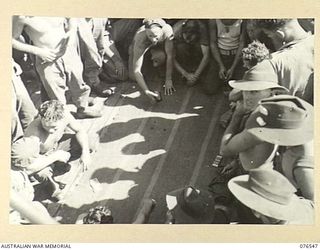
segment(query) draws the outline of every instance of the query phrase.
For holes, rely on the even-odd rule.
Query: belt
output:
[[[229,56],[232,55],[236,55],[238,49],[228,50],[226,50],[219,48],[220,54],[223,55]]]

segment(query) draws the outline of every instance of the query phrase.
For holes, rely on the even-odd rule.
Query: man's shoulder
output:
[[[26,137],[35,136],[39,136],[40,132],[41,124],[39,116],[38,118],[34,119],[29,125],[26,129],[25,131],[25,135]]]
[[[133,40],[134,42],[134,43],[138,44],[144,42],[147,38],[146,33],[146,31],[143,25],[142,27],[141,27],[137,30]]]
[[[272,53],[271,56],[270,62],[275,66],[292,66],[296,64],[298,65],[302,65],[301,61],[308,62],[313,59],[314,49],[314,41],[311,37],[306,40],[293,44],[278,51]]]
[[[165,24],[162,28],[163,32],[165,36],[165,38],[167,38],[172,39],[173,37],[173,31],[172,27],[168,24]]]

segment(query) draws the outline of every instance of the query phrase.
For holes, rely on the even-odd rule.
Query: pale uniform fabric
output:
[[[310,34],[307,38],[291,42],[285,45],[278,51],[271,54],[272,58],[270,61],[278,77],[278,83],[288,89],[290,94],[297,96],[305,100],[304,96],[309,79],[314,70],[314,36]]]
[[[305,208],[304,209],[303,212],[300,213],[301,216],[300,216],[299,220],[292,220],[287,222],[286,224],[291,225],[310,225],[314,224],[315,221],[313,220],[315,219],[314,212],[315,209],[314,204],[312,201],[300,197],[301,203],[301,207]]]

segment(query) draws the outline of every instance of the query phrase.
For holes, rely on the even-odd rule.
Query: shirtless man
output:
[[[39,109],[39,117],[34,120],[28,127],[25,132],[25,137],[30,137],[34,136],[39,138],[40,142],[40,154],[48,154],[60,149],[59,142],[65,133],[66,129],[71,129],[75,134],[77,141],[81,147],[81,151],[80,162],[83,166],[83,170],[87,170],[88,166],[90,165],[91,159],[88,142],[88,138],[86,133],[79,123],[69,112],[65,110],[64,105],[59,101],[55,100],[51,100],[43,103]]]
[[[230,123],[225,132],[222,138],[220,151],[222,156],[236,156],[239,154],[240,161],[244,170],[248,171],[248,170],[260,167],[264,165],[272,168],[272,161],[277,148],[273,144],[262,142],[258,138],[247,131],[244,126],[245,122],[244,117],[249,115],[257,106],[260,100],[274,95],[276,90],[287,91],[284,87],[278,85],[275,77],[268,72],[272,69],[270,62],[266,60],[247,71],[243,79],[244,80],[229,82],[230,86],[242,91],[243,101],[238,101],[236,108]],[[224,171],[228,171],[225,168]]]
[[[165,94],[172,95],[173,91],[175,91],[172,80],[173,62],[173,31],[171,26],[166,23],[163,19],[146,19],[142,22],[144,24],[136,33],[132,43],[129,49],[129,75],[131,79],[136,81],[143,91],[145,95],[149,97],[153,101],[161,101],[161,97],[159,92],[150,90],[141,71],[145,55],[148,50],[151,49],[153,62],[154,66],[160,66],[165,60],[166,64],[166,72],[164,88]]]
[[[69,87],[73,100],[78,109],[77,114],[81,117],[97,117],[101,116],[100,110],[97,110],[96,107],[89,107],[88,102],[90,91],[90,87],[85,84],[82,78],[83,65],[77,52],[77,39],[76,35],[77,27],[77,19],[72,19],[52,17],[15,16],[14,16],[13,19],[12,39],[13,48],[22,51],[36,55],[36,61],[35,65],[38,72],[44,88],[49,98],[59,100],[63,103],[67,103],[65,93],[67,87]],[[34,44],[32,45],[21,42],[19,38],[24,30]],[[66,27],[68,31],[66,33]]]

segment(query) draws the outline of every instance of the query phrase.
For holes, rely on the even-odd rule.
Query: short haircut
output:
[[[255,66],[258,63],[266,59],[269,59],[270,57],[270,53],[268,49],[265,45],[265,44],[255,40],[246,47],[247,48],[242,49],[242,56],[243,60],[245,60],[249,61],[251,67]]]
[[[163,19],[157,18],[153,19],[151,18],[147,18],[143,20],[143,25],[144,25],[146,29],[151,29],[153,27],[157,27],[162,28],[166,23]]]
[[[264,28],[268,30],[272,30],[272,31],[282,27],[289,21],[293,19],[257,19],[256,21],[256,25],[261,28]]]
[[[64,104],[57,100],[50,100],[41,104],[39,109],[39,113],[40,117],[46,121],[58,121],[63,119],[64,117]]]

